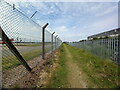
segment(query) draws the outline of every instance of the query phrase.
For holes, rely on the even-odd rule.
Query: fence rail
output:
[[[115,62],[119,64],[120,64],[120,36],[118,33],[117,35],[113,33],[112,35],[114,36],[110,37],[112,36],[106,36],[108,37],[101,38],[97,38],[97,35],[90,36],[92,38],[94,39],[90,39],[88,37],[88,40],[82,40],[79,42],[70,42],[67,44],[71,44],[69,45],[79,48],[81,48],[88,51],[93,53],[94,54],[99,56],[103,58],[107,58],[110,59]],[[115,30],[120,31],[120,27],[119,29],[115,29]],[[99,37],[101,36],[102,37],[102,35],[100,34],[98,34]],[[94,37],[96,38],[93,38],[93,36]],[[109,32],[111,32],[110,30]]]
[[[9,79],[9,75],[10,76],[12,77],[9,72],[10,71],[13,69],[14,69],[22,64],[23,64],[23,66],[31,67],[31,68],[33,67],[29,65],[31,64],[28,64],[29,60],[33,59],[33,58],[38,56],[42,54],[42,44],[43,46],[42,38],[43,40],[42,33],[42,27],[30,18],[29,18],[20,11],[5,1],[3,0],[1,0],[0,3],[0,25],[1,29],[7,37],[8,37],[8,41],[5,41],[4,41],[2,36],[0,39],[0,43],[2,50],[2,62],[3,80],[3,85],[1,86],[9,88],[9,86],[13,81]],[[45,29],[44,37],[45,53],[50,52],[58,48],[62,43],[61,39],[57,37],[56,36],[51,34],[48,30]],[[14,47],[14,50],[12,50],[13,48],[10,49],[9,45],[8,46],[6,42],[10,41],[8,42],[12,42],[10,43]],[[24,63],[20,63],[21,59],[24,60],[25,60]],[[15,79],[16,77],[11,78],[19,81],[20,77],[17,78],[19,79]],[[22,58],[18,57],[18,53],[20,57]],[[31,71],[30,69],[28,70],[28,69],[26,70]],[[24,65],[25,63],[26,62],[26,65]],[[2,32],[0,33],[1,35],[2,33]],[[14,51],[15,50],[17,51]]]

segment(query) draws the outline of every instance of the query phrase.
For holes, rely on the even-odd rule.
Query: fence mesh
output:
[[[20,11],[15,8],[11,5],[5,1],[4,0],[0,0],[0,25],[3,30],[8,37],[12,42],[13,44],[17,49],[22,56],[27,62],[37,56],[41,55],[42,51],[42,27],[26,16]],[[0,44],[2,48],[2,61],[3,79],[3,87],[5,87],[9,88],[9,86],[15,83],[15,81],[19,80],[21,76],[22,76],[27,72],[23,66],[22,67],[21,63],[9,49],[6,45],[5,42],[2,41],[2,38],[0,38]],[[59,38],[58,40],[56,48],[55,49],[55,38],[53,38],[53,44],[51,44],[51,34],[49,31],[45,30],[45,51],[46,53],[50,51],[52,51],[52,45],[53,45],[54,49],[54,50],[61,45],[62,42]],[[27,63],[33,67],[34,64],[31,64]],[[17,77],[18,76],[20,77]]]

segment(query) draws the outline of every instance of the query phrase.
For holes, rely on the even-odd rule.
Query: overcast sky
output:
[[[29,17],[36,11],[38,11],[34,17],[32,19],[42,26],[43,25],[46,23],[49,23],[48,29],[52,32],[55,31],[63,41],[78,41],[84,39],[86,39],[88,36],[113,29],[118,28],[118,2],[37,2],[31,1],[33,2],[15,2],[17,8],[18,7],[20,9]]]

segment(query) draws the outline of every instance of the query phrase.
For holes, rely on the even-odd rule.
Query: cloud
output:
[[[88,23],[84,24],[80,26],[81,25],[77,25],[72,27],[67,27],[67,30],[69,30],[65,32],[59,31],[57,31],[59,35],[62,39],[62,40],[67,41],[67,40],[70,41],[78,41],[84,39],[86,39],[88,36],[100,33],[106,31],[111,30],[117,28],[118,28],[118,18],[117,14],[115,17],[114,15],[112,16],[110,15],[109,17],[105,17],[101,19],[98,19],[94,21],[92,21]]]
[[[65,32],[69,30],[68,29],[66,26],[60,26],[62,27],[58,27],[55,29],[61,32]]]
[[[57,13],[60,15],[58,16],[60,17],[51,19],[51,18],[46,20],[50,21],[50,25],[53,29],[52,30],[58,33],[58,34],[62,39],[64,41],[72,41],[76,40],[78,41],[84,39],[88,38],[86,37],[97,33],[98,33],[102,32],[116,28],[117,28],[117,3],[97,3],[93,2],[95,3],[57,3],[57,6],[59,10],[55,9],[54,14]],[[55,7],[52,7],[52,10],[54,10]],[[50,4],[54,6],[55,3]],[[77,10],[76,8],[77,6]],[[59,11],[60,9],[60,13]],[[98,18],[99,17],[101,18]]]
[[[7,0],[5,1],[16,2],[20,2],[18,1],[25,2],[118,2],[120,0]]]
[[[104,11],[100,13],[96,14],[96,16],[103,16],[112,12],[116,10],[117,10],[118,6],[113,6],[115,7],[111,7]]]
[[[80,30],[84,29],[82,30],[84,30],[83,33],[87,33],[85,35],[87,36],[84,36],[84,38],[91,35],[103,32],[117,28],[118,28],[118,19],[117,15],[115,16],[110,17],[112,16],[110,16],[106,18],[106,17],[100,20],[95,21],[91,23],[89,23],[89,24],[82,27],[81,28]]]
[[[30,16],[36,11],[38,11],[35,16],[35,17],[31,18],[35,21],[40,25],[42,26],[46,23],[49,23],[48,30],[51,30],[49,31],[53,32],[55,31],[63,41],[72,41],[76,40],[78,41],[82,39],[84,39],[88,36],[91,35],[108,30],[112,29],[117,28],[117,3],[113,3],[95,2],[91,2],[93,3],[87,2],[76,2],[78,3],[70,2],[41,2],[37,3],[37,2],[27,3],[23,2],[24,3],[18,4],[22,10],[23,11],[29,16]],[[24,7],[26,6],[27,8]]]

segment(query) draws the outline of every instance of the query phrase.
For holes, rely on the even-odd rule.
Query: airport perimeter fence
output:
[[[69,42],[68,44],[75,47],[80,48],[81,48],[94,54],[103,58],[109,59],[116,63],[120,65],[120,35],[118,35],[113,37],[101,38],[102,39],[98,38],[100,39],[86,40],[82,40],[78,42]]]
[[[23,76],[26,72],[31,71],[29,68],[32,68],[34,64],[38,62],[33,61],[30,62],[30,60],[42,54],[42,48],[43,42],[42,37],[43,27],[42,27],[34,21],[26,16],[22,12],[11,5],[5,1],[4,0],[0,0],[0,35],[1,33],[0,42],[0,46],[2,50],[2,71],[1,69],[2,75],[1,74],[2,80],[2,87],[7,88],[8,88]],[[45,53],[53,51],[59,47],[62,43],[61,39],[52,34],[47,30],[45,29],[44,41],[45,43]],[[29,62],[31,63],[29,65],[28,61]],[[22,59],[24,60],[21,60]]]

